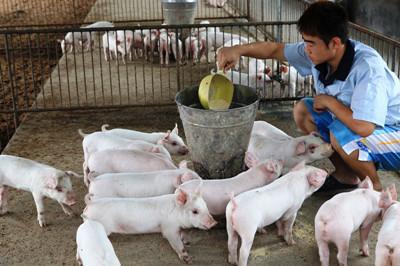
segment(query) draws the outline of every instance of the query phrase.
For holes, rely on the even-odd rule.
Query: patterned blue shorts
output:
[[[313,104],[314,100],[311,98],[303,98],[303,102],[311,114],[319,132],[325,141],[329,143],[330,141],[330,131],[334,135],[336,139],[345,152],[349,154],[358,149],[359,151],[359,161],[372,161],[376,164],[378,169],[387,170],[400,170],[400,126],[394,126],[376,127],[375,131],[372,134],[365,138],[358,135],[348,128],[340,121],[333,117],[331,113],[326,111],[318,113],[313,108]]]

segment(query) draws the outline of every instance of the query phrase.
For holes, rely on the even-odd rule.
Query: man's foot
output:
[[[337,190],[351,189],[355,189],[359,187],[358,186],[357,184],[346,184],[339,181],[333,176],[331,175],[329,175],[326,179],[324,183],[319,189],[317,192],[325,192]]]

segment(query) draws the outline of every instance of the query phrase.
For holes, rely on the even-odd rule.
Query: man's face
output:
[[[308,56],[312,62],[316,65],[327,62],[333,59],[335,55],[335,49],[333,48],[332,41],[327,46],[322,39],[319,38],[319,37],[302,34],[303,39],[305,44],[305,50]]]

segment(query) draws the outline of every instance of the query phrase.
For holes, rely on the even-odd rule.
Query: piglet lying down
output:
[[[182,260],[189,263],[192,259],[184,248],[184,244],[182,240],[181,229],[194,227],[202,229],[209,229],[217,223],[210,214],[204,201],[200,193],[200,187],[193,193],[189,193],[178,187],[175,193],[156,197],[146,198],[109,198],[91,199],[90,194],[85,199],[87,205],[82,215],[83,219],[91,219],[102,223],[105,228],[107,235],[111,233],[137,234],[161,232],[164,237],[168,240],[171,246]]]
[[[39,224],[42,227],[46,225],[44,213],[43,197],[47,197],[56,200],[61,206],[64,212],[68,215],[72,215],[73,213],[70,207],[76,203],[75,194],[72,188],[70,177],[80,177],[79,175],[71,171],[62,171],[47,165],[41,164],[32,160],[14,156],[6,155],[0,155],[0,214],[5,214],[7,211],[7,193],[6,188],[7,186],[31,192],[35,202],[38,216],[37,217]]]

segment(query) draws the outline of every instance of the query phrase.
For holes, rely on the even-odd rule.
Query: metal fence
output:
[[[88,0],[84,1],[72,0],[33,0],[29,1],[19,0],[5,0],[0,6],[0,27],[8,27],[57,26],[80,25],[84,23],[88,24],[102,20],[117,22],[121,25],[128,25],[132,22],[144,24],[151,22],[159,22],[164,20],[163,10],[161,0]],[[231,19],[244,18],[248,19],[249,13],[250,0],[230,0],[221,8],[217,8],[209,4],[207,0],[198,0],[195,18],[198,20],[207,19]],[[281,0],[274,0],[276,2]]]

